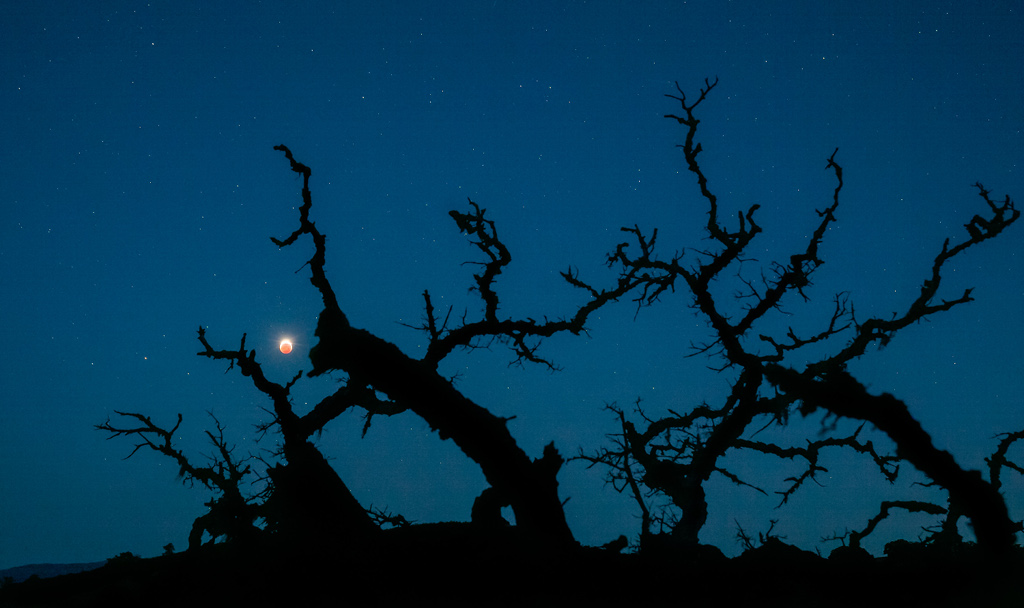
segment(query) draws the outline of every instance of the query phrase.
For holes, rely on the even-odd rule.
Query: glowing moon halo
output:
[[[284,354],[288,354],[292,351],[293,347],[292,343],[289,339],[285,339],[280,342],[279,349]]]

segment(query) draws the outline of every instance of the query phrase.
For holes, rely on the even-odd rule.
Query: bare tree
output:
[[[422,417],[442,439],[452,439],[481,469],[490,485],[473,504],[473,520],[484,526],[501,523],[500,508],[510,505],[515,515],[517,531],[546,542],[571,545],[575,542],[564,515],[556,477],[564,461],[552,442],[536,460],[520,448],[502,419],[460,393],[438,370],[439,363],[455,350],[488,347],[496,343],[509,346],[515,363],[537,363],[556,370],[556,365],[538,353],[544,339],[560,333],[582,334],[590,313],[622,297],[643,280],[624,271],[610,288],[598,290],[583,283],[572,269],[561,273],[570,287],[585,290],[584,302],[562,319],[511,318],[500,316],[496,281],[512,257],[485,210],[470,199],[468,211],[449,212],[457,227],[483,255],[473,287],[484,306],[480,318],[453,321],[450,310],[440,320],[428,290],[423,292],[426,321],[416,329],[427,333],[430,342],[423,359],[415,359],[373,333],[350,325],[326,273],[326,238],[310,218],[312,196],[309,186],[311,168],[295,160],[288,147],[279,145],[293,170],[304,177],[298,227],[285,239],[270,238],[279,247],[286,247],[307,236],[313,241],[314,255],[308,262],[311,283],[321,294],[324,306],[315,331],[319,341],[310,351],[311,376],[342,372],[340,387],[300,417],[293,409],[289,392],[304,374],[300,372],[284,384],[267,379],[254,351],[246,347],[244,334],[237,349],[216,349],[209,343],[205,328],[199,327],[200,356],[229,362],[229,370],[237,367],[271,402],[272,420],[259,429],[281,433],[282,447],[273,455],[283,460],[266,471],[270,485],[259,511],[272,530],[298,536],[330,534],[357,537],[373,534],[381,523],[405,522],[404,518],[362,507],[309,439],[337,417],[355,406],[366,411],[364,435],[375,415],[389,416],[408,411]],[[183,462],[185,459],[168,445],[158,450]],[[114,428],[108,424],[100,427],[117,435],[140,433]],[[145,421],[144,415],[129,413],[130,417]],[[163,433],[154,426],[144,432]]]
[[[577,458],[607,468],[612,483],[634,496],[642,512],[642,538],[650,539],[655,526],[668,527],[679,544],[695,545],[709,513],[704,483],[715,474],[765,493],[723,466],[724,457],[730,450],[744,450],[803,463],[804,472],[789,478],[778,496],[781,505],[824,468],[819,458],[824,450],[850,449],[871,462],[887,480],[897,479],[900,461],[909,462],[950,493],[951,511],[971,518],[981,543],[996,552],[1012,545],[1014,528],[998,490],[998,474],[985,482],[978,473],[961,469],[948,453],[938,451],[903,403],[888,395],[873,396],[845,370],[871,344],[885,344],[902,328],[970,301],[970,289],[954,300],[937,299],[944,264],[970,247],[997,235],[1020,216],[1009,198],[996,202],[979,183],[976,187],[989,209],[966,223],[967,240],[943,245],[915,301],[893,318],[858,320],[848,295],[838,294],[830,302],[828,320],[817,332],[802,336],[792,329],[779,336],[755,329],[788,298],[810,301],[805,290],[820,265],[819,246],[837,218],[844,173],[833,151],[825,166],[837,179],[831,202],[818,212],[819,222],[803,249],[763,270],[759,281],[742,278],[738,268],[748,261],[748,246],[762,230],[755,218],[758,204],[739,213],[731,229],[699,163],[696,109],[718,84],[708,81],[693,102],[677,87],[682,113],[666,115],[687,129],[682,152],[707,207],[706,230],[712,245],[683,260],[685,250],[663,259],[656,252],[657,230],[647,234],[637,226],[622,228],[631,240],[617,245],[606,261],[618,276],[609,287],[594,287],[571,268],[560,274],[569,286],[581,291],[581,303],[559,318],[500,315],[497,280],[513,258],[487,211],[471,200],[464,211],[452,210],[449,215],[479,253],[472,285],[482,304],[478,315],[436,311],[430,291],[423,291],[425,321],[417,328],[429,338],[425,354],[418,360],[370,331],[352,326],[343,310],[344,299],[358,296],[358,289],[336,291],[326,273],[326,237],[312,220],[311,168],[297,161],[285,145],[276,146],[303,180],[297,228],[283,239],[271,238],[282,249],[308,236],[314,247],[308,264],[310,281],[322,300],[307,376],[338,374],[339,386],[302,416],[292,408],[291,391],[303,372],[282,383],[267,378],[244,334],[237,349],[216,349],[199,328],[200,356],[229,363],[270,400],[272,419],[259,429],[280,434],[282,443],[267,471],[268,487],[257,512],[270,530],[299,538],[324,535],[359,539],[378,533],[380,524],[399,526],[405,518],[361,506],[310,438],[347,410],[365,410],[364,434],[374,417],[410,412],[425,420],[441,439],[451,439],[482,471],[489,485],[473,504],[472,518],[481,528],[503,525],[500,508],[512,507],[518,532],[548,543],[574,545],[558,491],[557,476],[564,461],[552,442],[535,459],[519,446],[503,419],[462,394],[437,368],[452,352],[502,345],[509,347],[513,363],[534,363],[558,369],[540,350],[546,338],[559,334],[582,334],[591,313],[628,295],[641,309],[680,286],[693,296],[693,306],[709,325],[712,338],[694,346],[694,354],[711,356],[731,379],[730,394],[721,405],[670,409],[667,416],[651,417],[637,404],[634,412],[610,405],[617,420],[612,446]],[[755,439],[757,429],[786,424],[792,414],[808,415],[817,409],[872,424],[896,442],[896,455],[880,453],[861,430],[787,447]],[[191,478],[241,496],[237,482],[249,470],[236,467],[219,426],[211,437],[220,452],[209,467],[183,469]],[[183,464],[188,462],[170,443],[170,434],[139,413],[123,413],[143,423],[141,427],[98,426],[116,436],[128,435]],[[847,340],[831,354],[795,369],[793,357],[810,347],[835,344],[841,336]],[[745,287],[738,298],[716,296],[711,286],[734,269]],[[651,492],[667,498],[679,512],[678,517],[650,508]],[[250,528],[254,519],[244,500],[231,507]],[[211,519],[200,525],[212,533],[223,528]]]
[[[681,151],[707,208],[706,232],[712,245],[684,261],[684,251],[663,259],[656,254],[657,229],[648,236],[637,226],[621,229],[632,236],[611,254],[608,261],[626,277],[643,277],[635,301],[639,307],[649,306],[681,284],[692,295],[692,305],[710,326],[711,340],[693,346],[694,352],[720,361],[716,369],[732,376],[730,396],[717,408],[703,403],[688,410],[670,408],[668,416],[650,417],[637,405],[634,413],[612,406],[619,430],[611,436],[613,446],[576,456],[592,465],[607,467],[611,483],[634,496],[642,512],[642,538],[650,536],[654,524],[668,525],[676,542],[695,546],[709,510],[703,484],[715,473],[741,485],[754,486],[723,467],[723,457],[731,450],[748,450],[807,463],[803,474],[787,479],[788,487],[779,493],[781,505],[805,482],[823,469],[817,459],[822,448],[848,448],[867,456],[890,483],[897,477],[899,460],[909,462],[950,493],[950,498],[974,524],[979,543],[996,553],[1014,544],[1013,526],[996,485],[984,481],[979,472],[963,470],[948,453],[938,450],[904,404],[890,395],[872,395],[845,370],[848,363],[862,356],[870,344],[886,345],[900,329],[973,300],[969,289],[951,300],[938,297],[944,264],[973,246],[998,235],[1020,216],[1009,197],[997,202],[981,184],[975,185],[988,210],[966,223],[967,238],[954,245],[944,242],[914,301],[902,312],[887,318],[858,319],[847,293],[833,296],[827,323],[810,335],[800,335],[791,328],[781,336],[758,330],[769,313],[781,309],[785,299],[810,302],[805,291],[822,262],[818,250],[827,232],[837,221],[844,174],[834,151],[825,165],[837,181],[829,204],[816,212],[820,220],[803,249],[761,271],[759,280],[744,279],[739,267],[751,257],[747,247],[762,230],[755,217],[759,204],[738,213],[734,226],[722,219],[722,209],[698,160],[702,148],[696,137],[699,120],[694,112],[719,82],[706,80],[696,99],[689,99],[677,84],[680,113],[665,115],[687,129]],[[820,408],[836,418],[849,418],[870,423],[896,442],[896,455],[878,454],[871,442],[859,439],[860,429],[851,435],[810,442],[804,447],[785,447],[751,440],[755,431],[786,424],[791,414],[809,415]],[[744,287],[738,296],[720,297],[711,288],[729,272],[735,272]],[[827,356],[816,358],[796,369],[791,362],[811,350],[846,340]],[[651,514],[649,503],[651,495],[665,496],[679,513],[673,516]]]
[[[258,508],[251,499],[244,496],[241,487],[243,479],[250,474],[251,468],[246,462],[248,458],[238,461],[234,456],[234,448],[228,445],[224,437],[224,429],[218,420],[211,413],[216,431],[205,431],[216,452],[208,457],[209,464],[205,466],[196,466],[178,449],[172,445],[172,438],[182,423],[182,415],[178,414],[176,424],[169,430],[158,426],[148,417],[137,413],[114,411],[123,418],[138,421],[134,426],[117,426],[109,420],[95,427],[110,434],[109,438],[122,437],[132,437],[139,441],[125,459],[130,458],[143,448],[148,448],[171,458],[179,465],[179,476],[185,484],[193,485],[197,482],[207,489],[219,494],[206,504],[210,510],[195,521],[189,537],[189,548],[194,549],[202,543],[204,533],[208,533],[213,541],[222,536],[230,540],[245,541],[258,531],[255,522],[260,515]]]
[[[316,248],[309,262],[311,281],[323,298],[324,309],[319,316],[316,334],[319,341],[310,351],[310,377],[339,370],[348,374],[344,387],[312,409],[307,428],[320,428],[342,410],[341,404],[356,403],[373,415],[380,407],[380,402],[364,403],[360,397],[379,393],[386,396],[389,411],[408,410],[425,420],[443,439],[452,439],[467,456],[479,465],[493,491],[479,499],[475,514],[509,505],[514,511],[517,527],[524,533],[555,542],[573,542],[558,495],[556,476],[564,461],[552,442],[538,459],[531,459],[518,445],[506,426],[507,421],[462,395],[437,369],[439,363],[455,349],[472,349],[496,342],[509,345],[516,362],[533,362],[555,367],[537,353],[543,339],[559,333],[582,334],[589,314],[621,297],[641,283],[640,276],[626,271],[611,288],[598,290],[583,284],[571,270],[561,274],[570,285],[585,290],[590,299],[565,318],[538,321],[533,318],[505,318],[498,316],[499,297],[494,283],[511,259],[510,251],[500,239],[494,222],[486,217],[486,210],[469,200],[469,212],[450,211],[457,226],[484,255],[473,286],[483,302],[483,313],[477,320],[464,319],[450,327],[450,312],[439,320],[428,291],[424,291],[425,323],[419,328],[429,336],[429,345],[423,359],[414,359],[392,344],[366,330],[353,327],[342,310],[339,299],[324,270],[326,259],[325,236],[309,218],[312,200],[309,184],[312,169],[295,160],[287,146],[276,146],[290,161],[292,170],[304,176],[298,228],[283,240],[271,239],[282,248],[308,234]]]

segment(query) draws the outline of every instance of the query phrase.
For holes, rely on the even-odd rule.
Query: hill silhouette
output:
[[[325,541],[297,544],[267,538],[253,544],[213,543],[195,550],[147,559],[121,560],[91,571],[7,585],[0,592],[0,604],[11,607],[136,605],[144,601],[147,606],[218,605],[244,606],[397,605],[404,603],[440,602],[447,606],[649,605],[653,602],[688,604],[713,601],[736,605],[779,606],[952,606],[957,605],[1018,606],[1024,604],[1024,588],[1013,576],[1024,563],[1020,552],[998,564],[984,558],[967,543],[956,552],[931,545],[905,543],[882,559],[837,549],[828,559],[772,538],[731,560],[709,545],[683,552],[647,551],[626,554],[589,546],[555,550],[536,546],[513,529],[483,532],[471,524],[446,523],[407,526],[386,531],[370,546]]]

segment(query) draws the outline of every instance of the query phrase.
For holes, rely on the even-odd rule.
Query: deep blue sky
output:
[[[284,143],[313,171],[314,219],[329,238],[327,269],[350,320],[418,354],[424,337],[400,325],[422,319],[422,291],[429,288],[438,306],[479,309],[468,289],[474,252],[446,214],[472,198],[486,208],[515,259],[498,284],[504,312],[517,317],[561,316],[583,301],[556,274],[571,264],[596,283],[613,279],[601,264],[627,224],[659,229],[665,252],[699,244],[705,210],[677,149],[684,132],[661,115],[675,111],[673,80],[694,94],[706,76],[722,79],[700,112],[704,168],[729,214],[759,202],[763,228],[752,254],[784,260],[804,242],[834,187],[824,161],[837,145],[846,180],[838,226],[828,234],[813,306],[783,324],[824,318],[833,292],[849,289],[861,318],[903,309],[914,296],[945,236],[957,238],[982,203],[971,184],[979,179],[997,195],[1024,196],[1024,19],[1018,2],[786,2],[530,2],[431,3],[5,2],[0,48],[3,149],[0,153],[0,313],[4,319],[0,362],[0,568],[34,562],[94,561],[125,551],[154,556],[169,541],[181,550],[208,494],[181,486],[172,463],[148,452],[122,462],[132,445],[91,429],[115,409],[145,412],[166,425],[181,411],[180,446],[198,457],[212,410],[245,454],[266,402],[237,371],[196,356],[200,323],[215,347],[234,348],[245,331],[270,377],[283,382],[305,368],[319,303],[302,267],[309,243],[279,251],[268,239],[293,230],[301,183],[272,145]],[[564,454],[599,447],[615,426],[602,405],[641,399],[654,412],[719,400],[726,381],[686,354],[707,332],[679,293],[636,317],[629,302],[607,309],[590,323],[590,338],[553,338],[543,351],[566,369],[508,368],[504,350],[453,355],[444,366],[464,392],[499,415],[516,416],[510,428],[531,456],[553,439]],[[1021,226],[951,265],[945,292],[951,298],[973,285],[977,301],[910,329],[854,367],[871,388],[905,398],[937,442],[966,466],[980,467],[996,433],[1024,428]],[[422,522],[465,518],[485,482],[475,466],[412,414],[377,421],[364,441],[355,414],[337,420],[318,442],[360,500]],[[912,473],[895,489],[882,483],[862,459],[834,454],[822,487],[809,486],[785,509],[749,490],[714,482],[705,540],[735,554],[734,519],[753,532],[779,518],[775,531],[810,549],[821,536],[863,526],[883,499],[942,496],[910,488]],[[581,542],[598,543],[638,531],[635,506],[602,485],[602,473],[571,462],[559,477],[571,526]],[[775,490],[788,470],[775,462],[735,457],[734,471]],[[886,523],[866,545],[878,553],[886,534],[916,535],[926,521],[903,516]],[[333,380],[302,381],[294,390],[297,410],[330,392]],[[1024,518],[1024,484],[1008,474],[1006,490],[1014,518]],[[817,419],[795,427],[783,440],[798,444],[818,429]],[[283,334],[296,338],[297,350],[285,358],[274,347]]]

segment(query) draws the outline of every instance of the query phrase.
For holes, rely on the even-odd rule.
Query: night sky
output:
[[[658,227],[663,254],[702,244],[706,208],[677,148],[685,132],[662,115],[678,111],[674,82],[695,95],[707,76],[721,80],[699,111],[703,167],[728,216],[757,202],[763,232],[750,250],[763,265],[802,249],[835,185],[825,161],[837,146],[846,181],[836,227],[827,236],[810,306],[792,300],[771,330],[826,321],[835,292],[849,290],[859,317],[886,316],[912,302],[944,238],[965,239],[963,224],[986,207],[971,184],[980,180],[997,197],[1024,198],[1024,16],[1019,2],[788,2],[776,10],[763,2],[496,2],[4,2],[0,56],[2,125],[0,236],[0,568],[35,562],[98,561],[126,551],[152,557],[172,542],[179,551],[210,493],[181,485],[173,462],[149,451],[123,461],[134,445],[92,429],[116,409],[143,412],[169,427],[183,413],[176,444],[201,463],[212,411],[242,455],[273,447],[273,436],[255,445],[253,425],[266,420],[269,401],[227,365],[196,356],[200,324],[214,348],[235,349],[243,333],[270,378],[283,384],[304,369],[321,303],[308,278],[309,241],[280,251],[267,237],[286,237],[298,224],[301,181],[273,145],[286,144],[312,170],[313,220],[328,237],[327,270],[348,319],[419,356],[427,336],[404,326],[422,323],[424,288],[441,311],[480,313],[480,299],[469,292],[477,253],[446,212],[467,209],[467,196],[486,208],[514,259],[496,285],[505,315],[538,318],[569,315],[587,298],[557,275],[571,265],[594,285],[614,282],[604,258],[624,237],[620,226]],[[453,354],[441,368],[465,394],[510,422],[511,432],[533,458],[552,440],[565,456],[596,449],[616,427],[604,404],[642,402],[653,413],[719,403],[729,381],[689,348],[710,334],[681,291],[640,312],[626,300],[591,318],[589,336],[552,338],[541,350],[564,370],[510,367],[506,348]],[[1024,429],[1024,261],[1020,254],[1024,227],[1017,225],[950,264],[942,293],[951,300],[973,286],[975,301],[908,329],[851,368],[874,391],[904,398],[934,439],[965,467],[981,468],[998,432]],[[468,520],[473,499],[486,485],[476,465],[411,413],[376,420],[364,440],[360,413],[349,412],[316,441],[360,501],[421,522]],[[945,504],[944,494],[911,485],[924,479],[910,470],[890,487],[864,458],[832,451],[823,463],[830,470],[778,511],[777,500],[715,478],[708,486],[711,514],[701,539],[736,555],[736,522],[750,532],[772,530],[802,548],[832,550],[820,537],[864,526],[883,500],[922,498]],[[604,472],[571,461],[559,475],[569,523],[580,542],[598,544],[639,531],[638,508],[603,484]],[[794,469],[776,460],[739,455],[726,459],[733,471],[772,493]],[[875,555],[896,535],[913,539],[935,519],[896,514],[864,542]],[[292,390],[299,413],[336,388],[338,378],[304,379]],[[795,445],[816,437],[821,419],[795,420],[779,440]],[[1004,488],[1014,519],[1024,518],[1024,482],[1008,471]],[[275,347],[287,335],[297,346],[287,357]]]

